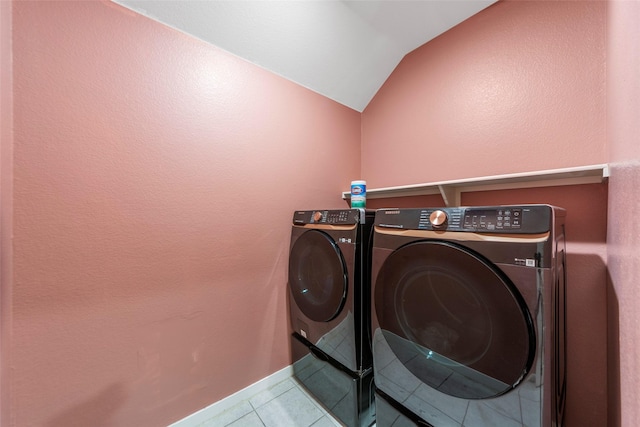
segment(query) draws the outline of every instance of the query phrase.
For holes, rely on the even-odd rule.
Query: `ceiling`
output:
[[[361,0],[357,1],[337,0],[290,0],[286,1],[264,0],[259,1],[239,0],[111,0],[121,5],[216,46],[358,111],[362,111],[405,55],[495,2],[497,0]]]

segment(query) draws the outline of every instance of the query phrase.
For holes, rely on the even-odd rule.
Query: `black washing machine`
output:
[[[293,331],[291,341],[294,375],[333,415],[348,426],[363,427],[374,424],[375,414],[370,324],[370,240],[375,212],[362,209],[296,211],[293,217],[288,276],[290,319]]]
[[[565,335],[565,263],[564,210],[546,205],[407,209],[385,209],[376,211],[372,255],[372,327],[378,427],[426,425],[436,427],[556,427],[563,426],[566,376]]]

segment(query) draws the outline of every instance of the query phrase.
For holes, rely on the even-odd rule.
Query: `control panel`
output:
[[[479,230],[517,230],[521,228],[522,222],[522,208],[513,208],[478,210],[475,209],[465,213],[463,227]]]
[[[376,213],[375,225],[379,227],[422,230],[475,232],[492,233],[542,233],[550,230],[551,212],[551,207],[547,205],[520,205],[518,206],[464,207],[446,208],[379,209]]]
[[[294,211],[293,222],[295,225],[314,224],[347,225],[359,224],[361,216],[361,210],[357,209],[349,209],[345,210],[323,210],[301,211]]]

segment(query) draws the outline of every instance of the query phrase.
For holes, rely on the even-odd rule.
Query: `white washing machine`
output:
[[[372,255],[372,311],[373,353],[378,427],[425,425],[437,427],[555,427],[563,425],[566,377],[565,334],[565,263],[564,210],[546,205],[500,206],[378,210],[375,218]]]

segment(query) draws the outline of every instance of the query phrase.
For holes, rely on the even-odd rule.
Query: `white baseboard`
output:
[[[212,418],[244,400],[248,399],[282,381],[293,376],[293,367],[290,365],[225,398],[208,406],[170,425],[169,427],[195,427]]]

